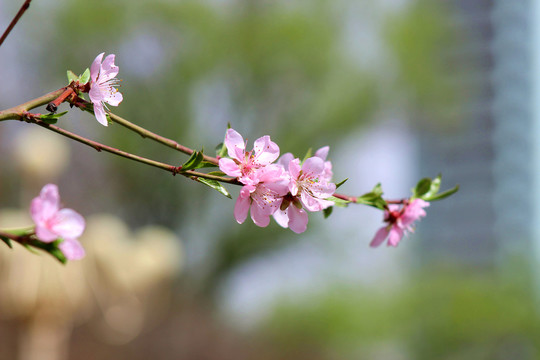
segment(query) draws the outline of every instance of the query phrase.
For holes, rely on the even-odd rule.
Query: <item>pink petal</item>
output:
[[[236,202],[234,210],[234,216],[236,220],[239,224],[241,224],[246,220],[249,210],[251,202],[251,201],[250,197],[242,197],[242,195],[239,195]]]
[[[68,260],[78,260],[82,259],[85,255],[85,251],[79,241],[74,239],[65,239],[59,244],[59,248],[66,258]]]
[[[321,158],[317,157],[311,157],[307,159],[306,159],[302,166],[302,170],[304,174],[312,174],[316,176],[320,175],[323,173],[324,169],[324,162]]]
[[[101,83],[109,80],[113,78],[117,75],[119,71],[119,67],[114,65],[115,58],[115,54],[111,54],[106,57],[101,66],[101,71],[99,77],[99,82]]]
[[[315,198],[307,193],[306,191],[302,191],[300,195],[300,198],[303,205],[307,210],[312,212],[321,211],[322,207],[320,203],[319,204],[319,199]]]
[[[319,149],[315,152],[315,156],[321,158],[322,160],[326,160],[329,150],[329,146],[325,146]]]
[[[59,235],[54,232],[45,225],[47,224],[36,224],[36,226],[35,230],[36,236],[40,241],[49,243],[58,239]]]
[[[101,64],[104,53],[102,53],[98,55],[93,62],[90,69],[91,78],[92,82],[96,82],[98,76],[101,68]]]
[[[116,89],[112,88],[111,90],[112,92],[105,97],[104,100],[106,102],[112,106],[118,106],[123,100],[123,95]]]
[[[219,166],[220,170],[229,176],[234,177],[238,177],[242,175],[242,174],[238,165],[231,159],[226,158],[223,158],[219,159]]]
[[[90,101],[95,104],[97,103],[101,103],[105,98],[105,97],[98,84],[94,85],[93,83],[89,92]]]
[[[294,159],[294,157],[292,153],[286,153],[282,155],[278,161],[278,164],[282,166],[286,169],[290,168],[289,167],[289,163]]]
[[[415,199],[410,203],[408,204],[401,217],[401,220],[404,227],[406,227],[410,225],[416,221],[420,218],[426,216],[426,212],[422,208],[427,207],[431,204],[421,199]]]
[[[389,230],[387,226],[383,227],[378,230],[370,244],[370,247],[377,247],[385,240],[389,233]]]
[[[85,221],[83,217],[79,214],[73,210],[65,208],[57,212],[54,217],[50,220],[50,224],[49,229],[60,237],[64,238],[77,238],[83,233],[85,226]]]
[[[400,227],[396,226],[392,226],[391,230],[390,228],[388,243],[387,245],[390,246],[397,247],[397,246],[401,240],[404,234],[402,229]]]
[[[333,183],[329,183],[319,179],[321,181],[313,183],[309,188],[310,192],[314,195],[313,196],[321,199],[325,199],[333,195],[336,189],[336,185]]]
[[[59,208],[60,198],[57,185],[52,184],[46,184],[42,189],[39,196],[33,199],[30,206],[30,210],[31,216],[36,225],[39,225],[46,221],[55,215]]]
[[[239,133],[232,129],[228,129],[226,135],[224,142],[228,150],[228,155],[232,158],[237,160],[241,162],[245,161],[243,155],[245,151],[245,145],[243,137]]]
[[[253,221],[256,225],[260,227],[267,227],[270,221],[270,214],[268,214],[267,210],[263,208],[258,206],[255,202],[253,202],[251,208],[251,217]]]
[[[307,228],[308,220],[308,215],[303,209],[299,209],[292,205],[287,208],[287,212],[289,219],[288,225],[291,230],[296,233],[300,233],[304,232]]]
[[[105,126],[108,126],[108,122],[107,120],[105,111],[102,103],[94,103],[94,111],[97,121],[101,124]]]
[[[287,214],[287,210],[283,211],[279,209],[272,215],[274,218],[274,219],[281,227],[285,228],[289,227],[288,226],[289,219]]]
[[[290,161],[288,166],[289,172],[290,173],[292,178],[297,179],[299,176],[301,168],[300,164],[300,160],[297,158]]]
[[[280,151],[278,145],[270,140],[270,137],[266,135],[256,140],[254,144],[253,153],[256,162],[260,165],[266,165],[270,164],[276,160],[279,156]]]

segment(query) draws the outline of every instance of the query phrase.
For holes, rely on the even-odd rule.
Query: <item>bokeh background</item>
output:
[[[312,213],[307,233],[297,235],[274,224],[263,230],[248,222],[238,226],[232,215],[234,202],[194,182],[73,143],[32,125],[11,121],[0,125],[0,227],[28,225],[28,204],[46,182],[58,183],[64,204],[86,216],[89,225],[81,240],[89,253],[85,260],[62,266],[47,256],[31,254],[23,248],[0,247],[0,359],[386,359],[537,359],[540,355],[539,289],[540,189],[539,104],[540,64],[538,51],[540,10],[537,2],[521,0],[282,0],[130,1],[36,0],[0,49],[0,108],[5,109],[66,85],[66,69],[81,74],[99,52],[116,53],[125,101],[113,111],[137,124],[194,148],[212,149],[222,141],[228,123],[251,141],[268,133],[284,152],[303,156],[307,149],[330,145],[336,182],[349,177],[342,192],[361,195],[380,181],[388,198],[406,197],[418,179],[443,173],[443,189],[460,183],[460,193],[431,206],[416,232],[395,248],[370,249],[368,244],[381,223],[381,212],[363,207],[337,208],[327,221]],[[176,165],[187,160],[183,155],[132,134],[115,124],[104,129],[89,115],[74,109],[59,122],[62,127],[122,149]],[[0,1],[0,27],[3,31],[23,1]]]

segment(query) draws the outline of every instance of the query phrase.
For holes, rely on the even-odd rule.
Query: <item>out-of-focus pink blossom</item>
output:
[[[114,106],[118,106],[123,99],[122,94],[117,89],[119,80],[115,78],[119,71],[119,67],[114,64],[115,56],[114,54],[108,55],[102,63],[102,61],[104,54],[103,52],[96,57],[91,66],[90,71],[91,78],[89,94],[90,99],[93,104],[96,118],[102,125],[106,126],[108,125],[105,112],[106,108],[105,103]]]
[[[384,214],[384,221],[389,224],[378,230],[370,244],[371,247],[378,247],[388,236],[388,246],[392,246],[396,247],[404,236],[409,232],[414,232],[413,223],[426,215],[424,208],[429,206],[429,203],[421,199],[414,199],[400,208],[400,206],[395,204],[390,204]]]
[[[254,223],[261,227],[266,227],[270,222],[269,216],[276,212],[282,203],[283,197],[288,191],[288,180],[285,175],[282,167],[275,165],[269,165],[255,171],[257,180],[256,185],[248,184],[243,186],[235,204],[234,215],[238,223],[243,223],[247,217],[248,212],[251,210],[251,217]]]
[[[256,140],[252,151],[246,152],[246,143],[241,135],[233,129],[228,129],[226,135],[224,143],[228,150],[228,154],[230,158],[223,158],[219,159],[219,169],[229,176],[236,177],[242,183],[246,185],[256,185],[259,181],[257,177],[257,170],[262,168],[274,162],[279,156],[279,149],[278,145],[271,141],[269,136],[264,136]]]
[[[60,198],[57,185],[52,184],[47,184],[42,189],[39,196],[33,199],[31,203],[30,210],[31,216],[35,224],[35,232],[36,236],[40,241],[47,242],[52,242],[60,238],[63,240],[59,247],[68,260],[75,260],[84,257],[84,250],[80,244],[76,239],[83,233],[85,226],[84,218],[74,210],[66,208],[60,209]]]

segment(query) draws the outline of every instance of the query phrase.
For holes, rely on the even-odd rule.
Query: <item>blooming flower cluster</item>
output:
[[[225,144],[230,158],[220,158],[219,163],[220,170],[230,176],[237,178],[243,185],[235,205],[234,216],[238,223],[244,223],[249,211],[254,224],[264,227],[269,224],[271,215],[281,227],[288,227],[297,234],[306,231],[308,220],[307,211],[312,212],[320,211],[334,205],[333,201],[327,200],[335,191],[336,185],[330,182],[332,175],[332,164],[326,160],[329,148],[325,147],[318,150],[314,156],[307,159],[302,163],[290,153],[286,153],[275,163],[279,156],[279,146],[271,141],[268,135],[255,140],[253,150],[246,152],[246,142],[240,134],[232,129],[228,129],[225,139]]]
[[[106,108],[105,103],[114,106],[118,106],[123,99],[122,94],[117,89],[119,80],[115,78],[119,71],[119,67],[114,64],[115,58],[114,54],[109,55],[103,60],[104,53],[101,53],[96,57],[91,66],[90,71],[90,85],[89,96],[94,108],[95,115],[98,122],[105,126],[108,126],[105,110]]]
[[[392,204],[388,205],[388,209],[384,213],[384,221],[389,224],[379,229],[370,244],[371,247],[378,247],[388,236],[388,246],[396,247],[404,236],[409,232],[414,232],[413,223],[426,215],[424,208],[429,206],[429,202],[417,198],[405,203],[400,209],[400,205]]]
[[[60,209],[60,198],[57,185],[52,184],[47,184],[42,189],[39,196],[33,199],[31,203],[30,210],[31,216],[35,224],[35,235],[40,241],[48,243],[61,239],[63,240],[59,245],[60,250],[68,260],[77,260],[85,257],[85,252],[77,238],[82,235],[85,227],[85,222],[83,217],[78,213],[71,209],[66,208]]]

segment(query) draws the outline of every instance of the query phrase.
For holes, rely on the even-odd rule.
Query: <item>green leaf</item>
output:
[[[82,75],[81,74],[78,80],[81,85],[87,84],[90,79],[90,70],[87,68]]]
[[[309,148],[304,157],[302,161],[302,165],[305,161],[305,160],[311,157],[312,157],[312,148]]]
[[[357,203],[358,203],[374,207],[379,209],[384,210],[387,204],[385,200],[382,198],[383,192],[381,184],[380,183],[375,186],[371,192],[364,194],[357,198]]]
[[[58,248],[54,248],[47,252],[63,264],[67,264],[67,260],[64,254]]]
[[[70,70],[68,70],[67,73],[68,82],[70,83],[74,81],[78,80],[78,76]]]
[[[416,186],[413,190],[413,197],[417,197],[415,198],[421,197],[429,191],[430,191],[431,187],[432,181],[430,178],[423,178],[418,182]]]
[[[222,143],[218,144],[215,149],[216,151],[216,156],[221,158],[222,157],[226,157],[228,152],[227,148],[224,143],[223,141]]]
[[[196,151],[194,152],[193,152],[191,156],[181,167],[181,171],[185,171],[195,169],[200,165],[203,159],[203,155],[202,152]]]
[[[348,178],[347,178],[342,181],[336,184],[336,189],[337,189],[341,186],[347,181],[348,181]]]
[[[198,181],[216,190],[225,196],[229,198],[232,198],[228,191],[226,189],[221,183],[215,180],[198,177],[197,180]]]
[[[351,201],[341,199],[333,196],[331,196],[325,199],[326,200],[333,201],[335,205],[335,206],[342,207],[347,207],[350,202]]]
[[[53,114],[53,113],[42,115],[40,116],[40,120],[41,120],[48,124],[55,124],[61,116],[62,116],[68,113],[68,111],[65,111],[65,112]]]
[[[375,195],[382,196],[383,194],[382,186],[379,182],[378,185],[377,183],[373,189],[372,188],[372,193],[377,194]]]
[[[428,198],[423,198],[424,200],[429,201],[434,201],[443,199],[452,195],[458,191],[459,189],[459,185],[456,185],[454,188],[447,190],[441,193],[435,195]]]
[[[64,240],[57,240],[53,242],[49,243],[45,243],[35,239],[31,239],[28,243],[23,245],[28,250],[33,253],[40,254],[34,249],[40,249],[46,252],[55,258],[63,264],[67,264],[67,260],[64,255],[57,246]]]
[[[195,168],[212,168],[217,167],[219,166],[215,164],[210,162],[204,161],[203,161]]]
[[[442,177],[440,173],[437,177],[432,180],[430,188],[428,192],[421,196],[422,199],[430,198],[431,197],[438,193],[439,189],[440,189]]]
[[[208,173],[209,175],[220,176],[226,176],[226,174],[224,172],[220,171],[213,171]]]
[[[9,248],[13,248],[12,244],[11,243],[11,239],[8,239],[10,238],[4,236],[0,236],[0,240],[2,240]]]
[[[325,209],[323,209],[323,214],[325,219],[329,217],[332,213],[333,209],[332,205],[331,207],[329,207]]]

